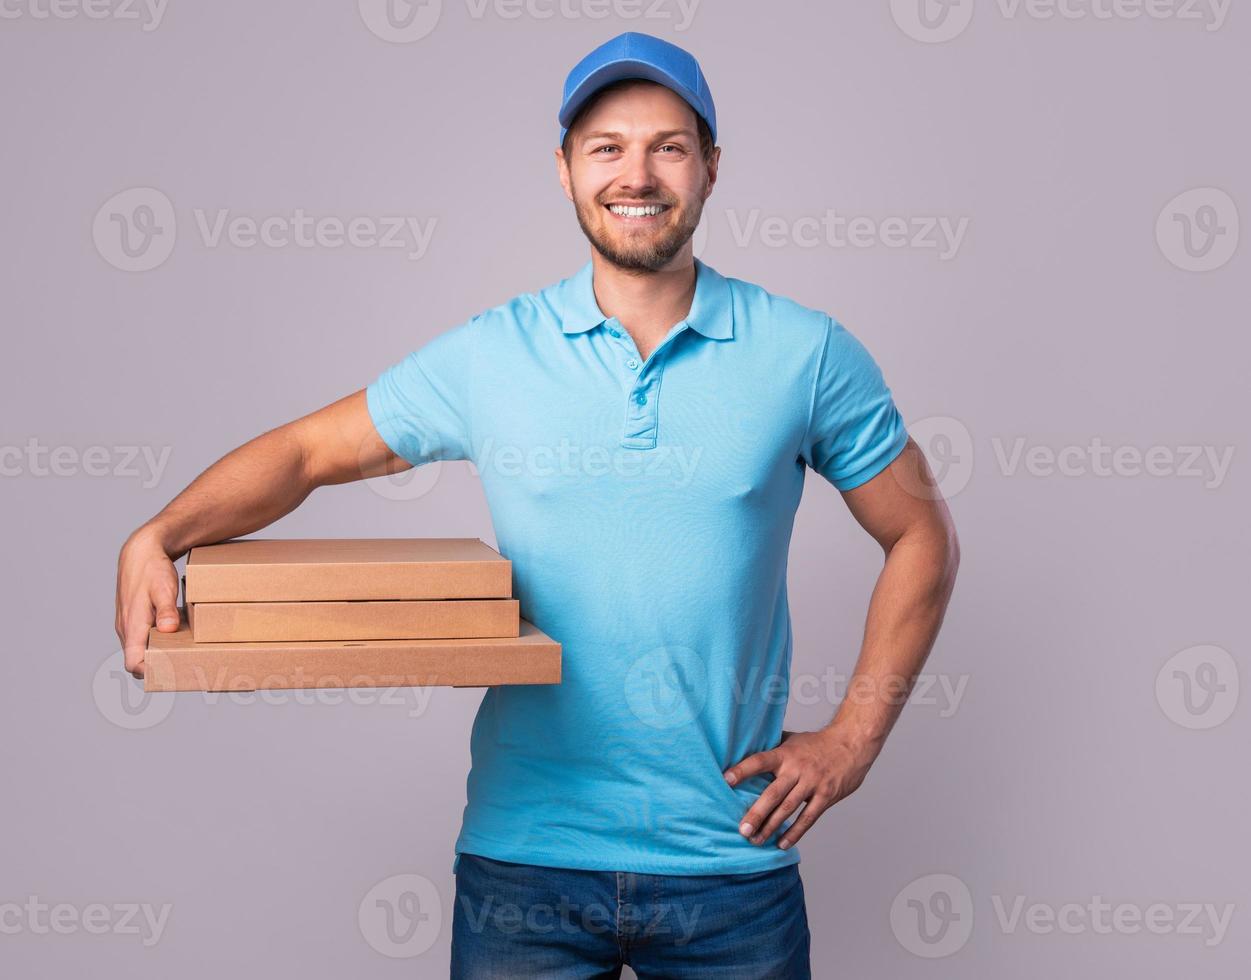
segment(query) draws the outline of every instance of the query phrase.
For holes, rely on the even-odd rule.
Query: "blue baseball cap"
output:
[[[654,36],[635,32],[626,32],[602,44],[581,60],[570,72],[565,81],[562,104],[558,116],[561,143],[577,113],[597,91],[614,82],[625,79],[645,79],[664,85],[682,97],[707,124],[715,142],[717,133],[715,107],[708,85],[697,60],[684,49]]]

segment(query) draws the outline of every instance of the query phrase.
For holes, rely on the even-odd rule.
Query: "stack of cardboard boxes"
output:
[[[511,562],[478,538],[423,538],[411,539],[242,539],[191,549],[184,578],[183,620],[177,633],[151,629],[145,660],[145,691],[220,690],[427,685],[474,686],[560,682],[561,646],[520,616],[519,601],[512,597]]]

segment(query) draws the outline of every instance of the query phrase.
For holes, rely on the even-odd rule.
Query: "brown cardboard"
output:
[[[188,603],[209,602],[400,600],[508,598],[512,597],[511,562],[478,538],[338,539],[281,539],[247,538],[191,548],[185,571],[185,596]]]
[[[195,642],[234,642],[509,637],[519,637],[519,601],[515,599],[456,599],[448,600],[379,600],[288,602],[201,602],[188,604],[188,618]]]
[[[184,611],[179,631],[171,633],[150,629],[145,661],[144,690],[149,692],[416,686],[482,686],[561,683],[561,645],[522,618],[518,637],[396,640],[235,643],[195,643]]]

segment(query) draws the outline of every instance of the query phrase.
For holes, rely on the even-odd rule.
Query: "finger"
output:
[[[784,833],[778,843],[779,847],[784,849],[790,847],[800,839],[831,804],[830,800],[817,797],[812,797],[807,803],[797,819]]]
[[[745,779],[765,771],[774,771],[779,760],[776,754],[772,750],[753,754],[747,757],[728,769],[723,774],[730,785],[735,785]]]
[[[782,823],[798,810],[805,800],[812,792],[812,788],[798,780],[783,800],[774,807],[766,820],[757,825],[759,829],[752,836],[750,841],[754,844],[760,844],[772,837]]]
[[[137,677],[143,677],[143,664],[148,636],[153,620],[153,611],[150,603],[145,598],[131,606],[124,618],[123,637],[124,665],[126,669]]]
[[[798,777],[788,778],[778,777],[759,797],[745,815],[740,825],[740,833],[747,837],[753,837],[769,818],[771,814],[798,782]]]
[[[164,632],[176,631],[181,623],[177,606],[177,586],[171,587],[163,585],[153,588],[152,603],[156,610],[155,622],[158,629]]]
[[[124,608],[122,599],[119,578],[119,583],[115,591],[115,631],[119,642],[124,646],[125,639],[124,624]]]

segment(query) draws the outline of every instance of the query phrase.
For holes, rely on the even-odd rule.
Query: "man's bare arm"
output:
[[[842,494],[854,518],[882,546],[887,558],[875,586],[868,610],[861,651],[844,701],[825,730],[870,762],[880,751],[937,637],[954,586],[960,558],[959,544],[949,510],[936,487],[924,455],[912,439],[887,469],[866,483]]]
[[[806,833],[825,810],[858,789],[880,751],[935,640],[953,587],[959,562],[959,546],[951,519],[919,447],[910,439],[902,452],[886,469],[862,485],[842,494],[855,519],[880,543],[887,557],[870,601],[861,651],[847,693],[832,721],[818,732],[784,732],[778,747],[752,754],[725,771],[731,785],[762,772],[773,772],[773,780],[746,811],[739,831],[757,846],[773,836],[786,820],[799,813],[777,842],[780,848],[790,847]]]
[[[411,465],[393,453],[380,438],[370,418],[363,388],[317,411],[258,436],[216,461],[163,509],[129,536],[119,552],[115,628],[123,646],[126,669],[141,678],[148,631],[154,623],[165,632],[178,628],[177,608],[178,578],[172,562],[197,545],[247,534],[265,527],[298,507],[315,488],[407,470]]]

